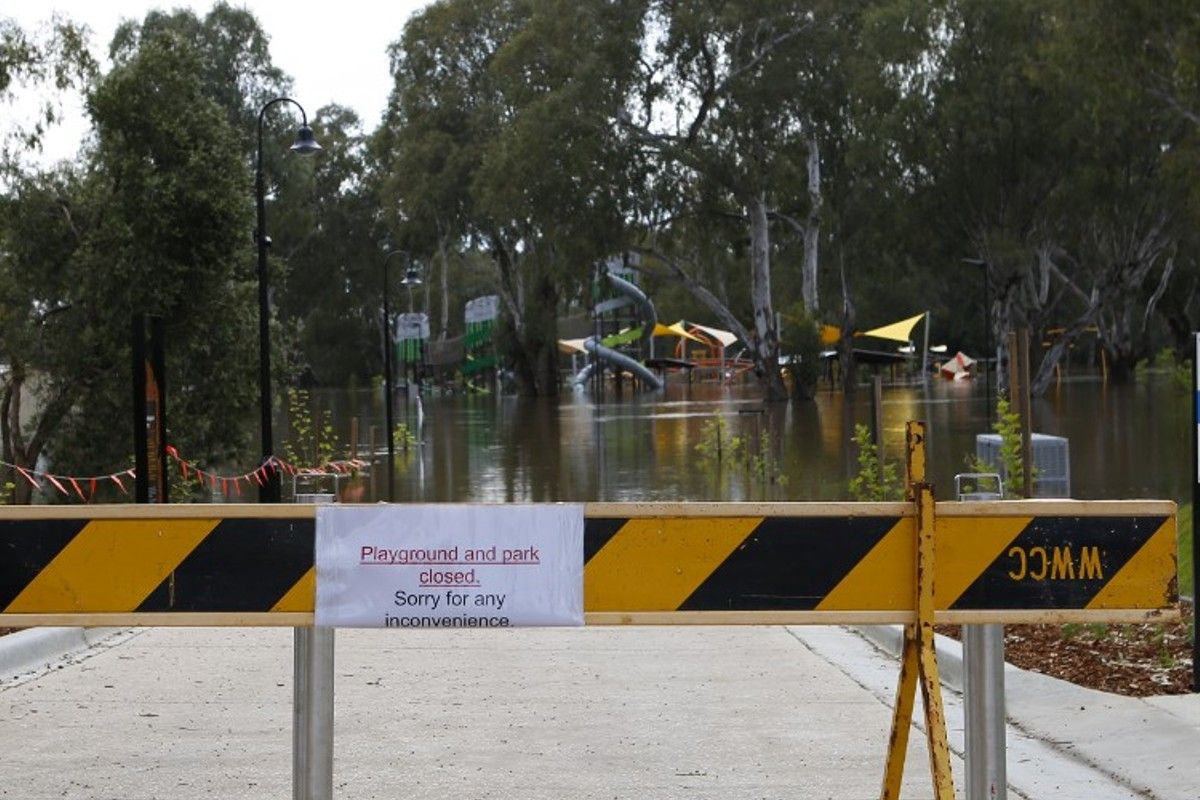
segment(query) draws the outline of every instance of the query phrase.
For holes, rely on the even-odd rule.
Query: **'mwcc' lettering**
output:
[[[1025,548],[1014,546],[1008,550],[1007,556],[1014,561],[1007,575],[1014,581],[1077,580],[1104,580],[1104,575],[1098,546],[1081,546],[1077,558],[1070,546],[1048,548],[1040,546]]]

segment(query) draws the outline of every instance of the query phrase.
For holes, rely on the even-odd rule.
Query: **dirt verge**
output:
[[[1024,669],[1052,676],[1086,687],[1122,695],[1137,697],[1188,693],[1192,691],[1192,648],[1191,635],[1194,611],[1192,606],[1185,604],[1181,621],[1167,623],[1121,624],[1005,625],[1005,658],[1007,662]],[[958,626],[938,626],[938,632],[958,639]]]

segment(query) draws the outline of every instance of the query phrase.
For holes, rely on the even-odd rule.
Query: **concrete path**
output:
[[[795,627],[603,628],[419,632],[337,631],[335,798],[429,798],[637,798],[877,798],[897,673],[896,661],[849,629]],[[54,665],[19,674],[0,656],[0,798],[103,800],[285,798],[291,794],[292,636],[290,629],[153,629],[119,630]],[[1010,742],[1010,797],[1190,800],[1198,794],[1148,793],[1029,732]],[[932,798],[924,735],[912,731],[902,797]],[[961,703],[952,691],[945,692],[951,739],[961,754]],[[1194,762],[1195,728],[1177,750]],[[1144,764],[1147,784],[1168,766],[1160,762]],[[962,797],[963,764],[956,756],[952,768]],[[12,650],[31,631],[4,638]]]

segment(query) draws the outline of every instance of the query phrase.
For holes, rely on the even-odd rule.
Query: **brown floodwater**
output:
[[[662,392],[596,400],[590,392],[567,391],[557,400],[529,400],[512,396],[424,394],[419,402],[398,392],[394,419],[412,432],[417,442],[407,448],[397,439],[395,501],[452,502],[850,500],[848,485],[858,468],[851,439],[855,424],[871,424],[871,389],[864,388],[851,398],[824,388],[813,402],[764,404],[753,386],[671,382]],[[1066,378],[1033,404],[1034,431],[1065,437],[1069,443],[1070,496],[1082,499],[1154,498],[1187,501],[1191,497],[1193,424],[1190,391],[1160,376],[1134,385],[1110,386],[1094,375]],[[883,387],[884,456],[902,466],[905,421],[922,420],[927,424],[929,473],[939,497],[953,498],[955,473],[966,472],[977,434],[987,432],[985,387],[981,381],[951,382],[934,378],[925,386]],[[316,401],[331,410],[340,438],[348,442],[352,418],[357,418],[359,456],[367,456],[374,430],[375,451],[384,452],[382,391],[317,392]],[[381,455],[364,486],[364,500],[387,499],[386,472]],[[699,452],[703,444],[714,445],[712,419],[724,419],[721,466]],[[729,458],[731,437],[738,437],[751,458]]]

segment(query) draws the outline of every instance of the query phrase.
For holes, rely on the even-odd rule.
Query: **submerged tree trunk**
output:
[[[756,372],[765,391],[767,401],[787,400],[788,393],[779,369],[779,341],[771,301],[769,220],[765,198],[761,193],[751,200],[748,210],[750,222],[751,296],[754,318],[754,336],[750,344]]]
[[[1077,320],[1057,338],[1044,355],[1035,375],[1031,381],[1030,391],[1031,397],[1040,397],[1045,393],[1056,373],[1058,364],[1069,351],[1073,344],[1091,324],[1090,319],[1085,315]]]
[[[448,250],[445,237],[439,237],[438,244],[438,254],[441,265],[441,297],[438,341],[445,341],[448,337],[450,306],[449,276],[450,268]]]
[[[559,387],[557,368],[557,315],[559,297],[557,285],[545,269],[539,269],[534,277],[527,275],[525,270],[515,268],[511,255],[505,247],[499,246],[495,253],[500,275],[500,295],[507,311],[502,341],[513,368],[518,394],[525,396],[557,396]]]
[[[843,300],[843,310],[841,324],[841,332],[837,344],[837,352],[843,392],[848,396],[855,393],[857,385],[857,367],[853,349],[853,332],[856,321],[856,311],[848,289],[844,260],[844,256],[839,256],[839,270]]]
[[[821,192],[820,157],[819,144],[814,133],[808,137],[807,186],[809,209],[803,234],[804,258],[802,269],[802,297],[805,309],[814,319],[819,307],[818,278],[819,256],[819,246],[823,200]]]

